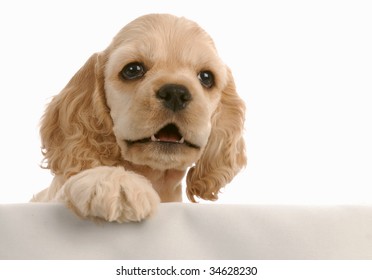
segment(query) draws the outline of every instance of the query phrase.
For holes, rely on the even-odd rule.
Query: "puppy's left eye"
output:
[[[121,70],[120,75],[122,75],[120,76],[126,80],[132,80],[137,79],[143,77],[146,72],[146,70],[143,64],[138,62],[133,62],[128,64]]]
[[[212,72],[210,71],[202,71],[198,74],[198,78],[204,87],[209,88],[211,88],[214,84],[214,76]]]

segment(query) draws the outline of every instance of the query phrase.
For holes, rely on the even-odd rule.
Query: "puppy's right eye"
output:
[[[143,77],[146,72],[146,70],[143,64],[138,62],[133,62],[128,64],[121,70],[120,74],[123,79],[128,80],[132,80],[137,79]]]

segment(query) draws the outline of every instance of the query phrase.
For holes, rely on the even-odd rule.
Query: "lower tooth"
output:
[[[159,141],[159,139],[157,139],[153,134],[151,137],[152,142],[153,141]]]
[[[182,137],[181,140],[178,141],[178,143],[183,144],[184,142],[184,137]]]

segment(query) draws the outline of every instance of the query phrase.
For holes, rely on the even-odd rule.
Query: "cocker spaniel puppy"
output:
[[[220,189],[232,180],[246,163],[245,147],[242,135],[244,122],[245,106],[237,94],[231,72],[218,56],[213,41],[205,31],[192,21],[170,15],[153,14],[138,18],[123,28],[104,51],[92,55],[85,64],[72,78],[60,94],[53,98],[42,119],[40,132],[45,165],[55,175],[50,187],[35,195],[32,201],[37,202],[58,201],[64,203],[81,217],[121,222],[142,220],[153,213],[160,202],[182,201],[181,181],[186,174],[187,188],[186,192],[190,201],[195,202],[195,196],[207,200],[216,200]]]

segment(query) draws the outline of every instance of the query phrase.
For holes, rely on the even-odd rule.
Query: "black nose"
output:
[[[191,101],[192,97],[189,91],[186,87],[182,85],[172,84],[168,84],[164,85],[157,91],[156,96],[159,99],[163,101],[163,105],[167,108],[175,112],[183,109],[186,108],[187,104]]]

